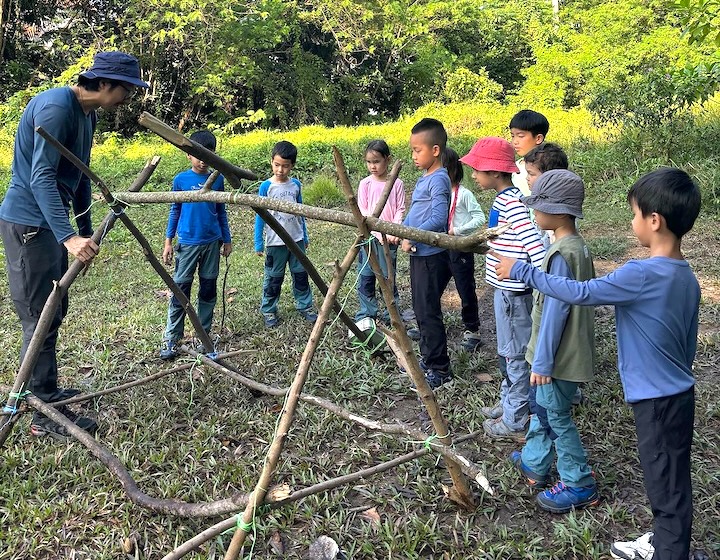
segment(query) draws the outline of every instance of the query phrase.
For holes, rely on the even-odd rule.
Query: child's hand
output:
[[[223,257],[225,257],[229,256],[232,252],[232,243],[223,243],[221,250],[221,253]]]
[[[517,259],[514,259],[501,255],[494,251],[488,251],[491,255],[499,260],[499,263],[495,265],[495,269],[498,280],[505,280],[513,277],[511,275],[511,270]]]
[[[386,238],[389,244],[395,245],[399,245],[403,241],[399,237],[391,235],[386,235]]]
[[[550,384],[552,381],[552,377],[539,374],[532,372],[530,378],[530,385],[541,385]]]
[[[407,253],[413,252],[414,248],[413,244],[410,240],[406,239],[405,238],[402,242],[401,247],[402,250]]]
[[[173,255],[174,251],[171,243],[166,242],[163,251],[162,256],[162,260],[166,266],[170,266],[172,263]]]

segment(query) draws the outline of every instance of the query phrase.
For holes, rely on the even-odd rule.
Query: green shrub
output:
[[[328,208],[340,206],[344,203],[345,199],[335,178],[328,175],[319,175],[314,178],[310,184],[303,187],[303,202],[310,205],[324,207]]]
[[[488,101],[497,100],[503,93],[503,86],[491,79],[486,69],[482,67],[477,74],[464,67],[460,67],[454,71],[447,77],[444,89],[444,96],[451,102],[478,101]]]

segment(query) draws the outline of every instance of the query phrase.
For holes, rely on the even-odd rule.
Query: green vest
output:
[[[579,382],[589,381],[593,378],[595,359],[594,326],[594,307],[572,305],[570,310],[560,343],[556,353],[552,377],[561,380]],[[540,268],[547,273],[552,256],[559,253],[567,262],[575,280],[584,281],[596,277],[592,258],[583,238],[578,235],[569,235],[555,242],[548,250]],[[525,359],[532,364],[541,321],[545,295],[535,290],[532,314],[532,332]]]

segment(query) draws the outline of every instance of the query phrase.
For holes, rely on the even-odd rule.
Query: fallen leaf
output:
[[[238,289],[236,288],[231,288],[227,290],[226,291],[226,295],[232,295],[237,293],[238,291]]]
[[[82,374],[83,375],[88,375],[93,371],[94,367],[95,366],[88,364],[84,364],[86,365],[82,365],[78,366],[78,373]]]
[[[269,542],[271,549],[274,553],[281,556],[284,555],[284,547],[281,536],[279,531],[275,531],[270,537]]]
[[[155,296],[159,299],[168,299],[173,296],[171,290],[167,289],[165,290],[156,290],[155,292]]]
[[[482,383],[484,383],[491,382],[493,379],[491,375],[486,373],[479,373],[474,376],[476,380]]]
[[[228,297],[226,300],[227,303],[232,303],[234,300],[234,298],[232,297]]]
[[[291,487],[287,483],[283,483],[275,486],[270,489],[268,493],[268,498],[272,501],[278,501],[287,498],[291,493]]]
[[[379,526],[381,522],[380,516],[375,507],[369,509],[362,512],[361,517],[370,522],[374,525]]]

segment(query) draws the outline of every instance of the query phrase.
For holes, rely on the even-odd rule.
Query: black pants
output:
[[[695,402],[694,388],[680,394],[669,397],[645,400],[632,404],[635,420],[639,455],[644,477],[644,483],[654,517],[654,530],[653,545],[655,549],[653,560],[684,560],[688,558],[691,536],[693,509],[690,470],[690,457],[693,434]]]
[[[7,222],[0,219],[0,231],[4,245],[9,288],[16,312],[20,320],[23,333],[20,360],[22,362],[46,301],[52,290],[54,281],[59,280],[68,268],[67,252],[63,245],[59,244],[50,230]],[[57,333],[63,318],[67,311],[67,295],[56,311],[46,338],[41,348],[38,360],[32,374],[28,388],[32,393],[43,401],[50,402],[58,398],[56,347]]]
[[[447,340],[440,300],[443,293],[451,277],[449,258],[447,251],[443,251],[429,256],[410,256],[410,275],[413,307],[421,336],[419,344],[423,360],[430,369],[441,371],[449,371],[450,362],[447,350]]]
[[[476,291],[476,287],[474,263],[474,253],[455,251],[448,251],[451,272],[454,280],[457,291],[462,303],[461,316],[466,329],[472,332],[477,332],[480,326],[478,300]]]

